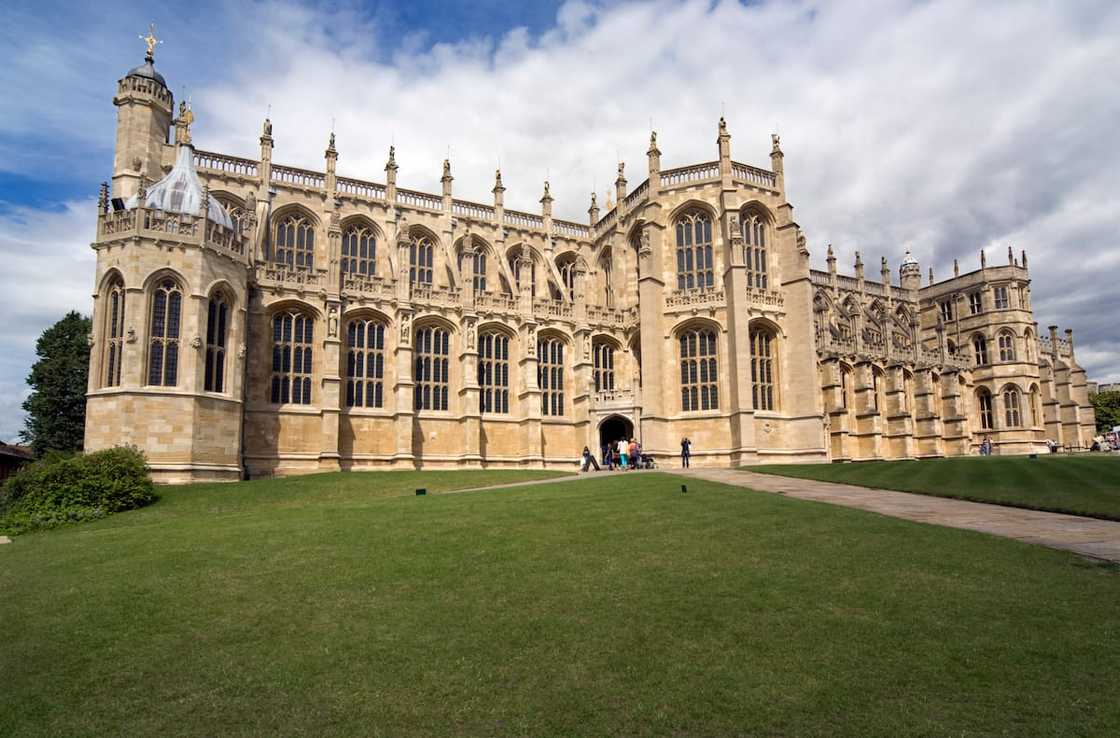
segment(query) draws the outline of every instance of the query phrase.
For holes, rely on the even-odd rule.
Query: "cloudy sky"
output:
[[[397,145],[401,186],[437,190],[441,162],[450,150],[457,196],[489,202],[494,167],[501,162],[509,207],[535,211],[545,177],[549,177],[559,216],[584,222],[590,191],[606,192],[620,157],[640,182],[651,121],[668,167],[715,159],[716,120],[726,114],[735,160],[767,166],[770,132],[782,134],[788,191],[818,266],[831,242],[844,266],[858,248],[872,265],[883,255],[896,267],[907,248],[943,277],[957,257],[966,271],[977,267],[981,248],[1002,264],[1009,244],[1029,252],[1037,320],[1075,329],[1078,357],[1093,379],[1120,381],[1120,5],[1114,1],[990,2],[862,0],[839,2],[568,2],[500,0],[300,3],[296,2],[86,3],[10,0],[0,8],[1,81],[5,94],[0,121],[0,439],[13,439],[22,425],[21,404],[37,335],[71,308],[89,311],[93,269],[92,240],[97,184],[110,176],[116,114],[111,102],[116,80],[143,59],[141,35],[154,20],[162,43],[155,63],[179,97],[190,96],[196,116],[194,139],[200,148],[256,157],[260,122],[271,105],[277,162],[319,169],[332,120],[337,133],[341,174],[380,181],[389,144]]]

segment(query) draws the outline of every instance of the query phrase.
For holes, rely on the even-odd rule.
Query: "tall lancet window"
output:
[[[776,345],[773,332],[763,327],[757,327],[750,330],[752,394],[755,410],[772,411],[776,409]]]
[[[744,254],[748,286],[764,289],[769,287],[766,222],[759,214],[747,213],[741,217],[741,230],[744,247]]]
[[[116,277],[109,285],[106,295],[104,326],[105,346],[103,387],[119,386],[121,382],[125,328],[125,298],[124,285],[120,277]]]
[[[346,403],[347,407],[356,407],[379,408],[383,406],[384,352],[385,324],[377,320],[359,320],[351,320],[347,326],[347,368]]]
[[[204,386],[204,391],[221,393],[225,391],[225,371],[227,340],[229,317],[229,302],[220,294],[216,294],[208,301]]]
[[[308,218],[299,214],[293,214],[282,218],[276,227],[274,247],[274,262],[292,268],[309,270],[313,268],[314,242],[314,226]]]
[[[412,238],[410,242],[410,249],[409,253],[410,267],[409,275],[411,284],[428,285],[433,284],[434,245],[430,237],[426,235],[419,235]]]
[[[414,408],[418,410],[428,410],[447,411],[449,404],[449,334],[447,330],[437,327],[425,327],[417,330],[415,339]]]
[[[603,276],[604,296],[604,305],[609,308],[613,308],[615,303],[615,296],[613,280],[613,265],[612,254],[609,248],[604,250],[599,262],[600,266],[600,270]]]
[[[714,331],[706,328],[686,330],[680,336],[680,358],[682,411],[689,412],[718,409],[718,372],[716,335]]]
[[[704,210],[694,209],[677,218],[676,225],[677,289],[709,288],[714,285],[714,262],[711,219]]]
[[[604,342],[595,343],[593,350],[594,370],[594,385],[597,392],[609,391],[615,388],[614,348],[611,344]]]
[[[313,364],[313,319],[298,311],[275,314],[272,322],[273,332],[273,352],[271,386],[271,402],[279,404],[311,404]]]
[[[479,336],[478,381],[480,388],[480,411],[485,414],[509,414],[509,337],[499,332],[487,332]]]
[[[182,292],[179,286],[174,280],[167,278],[160,281],[153,292],[151,307],[149,339],[148,374],[148,384],[156,386],[176,386],[179,353]]]
[[[543,416],[564,416],[564,343],[558,338],[544,338],[538,340],[538,383],[541,393],[541,411]]]
[[[376,274],[376,241],[374,233],[370,228],[360,225],[351,225],[344,231],[342,239],[342,249],[341,270],[343,274],[350,274],[371,276]]]

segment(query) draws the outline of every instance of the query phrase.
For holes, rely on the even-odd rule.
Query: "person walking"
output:
[[[682,438],[681,443],[681,456],[682,468],[690,468],[691,446],[691,441],[687,436]]]
[[[638,443],[634,439],[630,439],[629,446],[629,454],[631,465],[631,469],[635,470],[639,468],[640,460],[640,455]]]
[[[590,450],[589,447],[585,446],[582,453],[583,461],[581,471],[587,472],[591,466],[594,466],[595,471],[600,471],[601,469],[596,459]]]
[[[610,444],[609,442],[604,442],[601,448],[603,466],[604,466],[609,470],[613,468]]]

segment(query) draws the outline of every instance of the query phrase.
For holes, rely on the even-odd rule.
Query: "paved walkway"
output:
[[[716,482],[870,511],[897,518],[982,532],[1034,544],[1072,551],[1088,557],[1120,562],[1120,523],[1064,514],[1037,511],[895,491],[877,489],[729,469],[693,469],[686,472],[677,469],[672,472]]]

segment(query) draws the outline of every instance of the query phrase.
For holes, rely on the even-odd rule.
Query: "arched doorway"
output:
[[[634,431],[633,423],[625,417],[617,415],[611,415],[600,423],[599,430],[599,447],[600,449],[609,442],[632,438]]]

